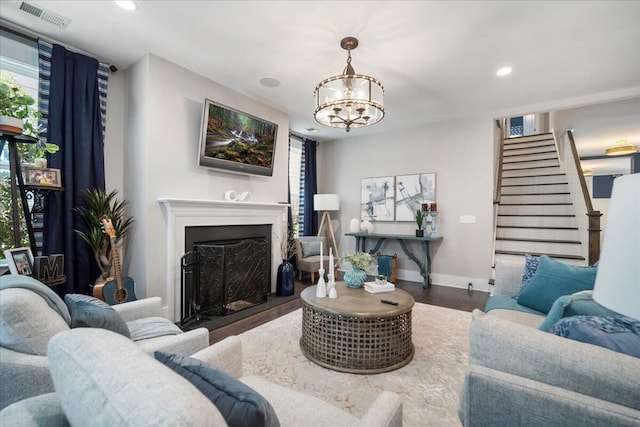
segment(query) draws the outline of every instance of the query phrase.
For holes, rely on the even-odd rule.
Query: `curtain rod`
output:
[[[33,41],[43,40],[50,43],[60,45],[75,52],[96,58],[100,62],[106,63],[112,71],[117,71],[117,68],[114,70],[115,66],[109,64],[108,62],[100,60],[98,55],[84,51],[75,47],[51,38],[43,36],[40,34],[4,18],[0,18],[0,28],[12,33],[26,38]]]
[[[315,145],[319,145],[319,143],[315,140],[310,139],[296,133],[292,131],[289,131],[289,135],[297,138],[304,142],[313,142],[317,144]]]

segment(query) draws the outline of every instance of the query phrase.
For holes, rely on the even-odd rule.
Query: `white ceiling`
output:
[[[37,1],[29,2],[72,20],[65,30],[17,10],[18,1],[1,0],[0,16],[12,23],[91,54],[124,70],[148,53],[158,55],[290,115],[290,128],[320,141],[385,131],[458,117],[480,114],[530,113],[567,104],[568,99],[584,105],[617,97],[640,96],[640,2],[636,1],[462,1],[137,1],[139,8],[135,13],[123,11],[111,1]],[[328,129],[313,120],[313,91],[319,80],[341,73],[346,64],[346,53],[338,44],[345,35],[359,37],[360,45],[352,54],[355,71],[378,78],[384,84],[386,117],[374,126],[354,130],[347,136],[343,130]],[[639,124],[640,108],[635,103],[635,136],[626,138],[640,145]],[[513,67],[513,74],[499,79],[494,72],[505,64]],[[258,83],[265,77],[277,78],[282,84],[274,89]],[[314,127],[321,132],[312,135],[304,129]]]

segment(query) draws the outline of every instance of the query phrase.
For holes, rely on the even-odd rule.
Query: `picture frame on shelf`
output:
[[[50,168],[44,168],[33,166],[24,166],[23,168],[25,185],[30,186],[36,186],[57,188],[61,188],[61,176],[60,169]]]
[[[427,203],[434,203],[436,200],[436,173],[422,173],[420,174],[398,175],[395,178],[396,185],[395,194],[395,213],[396,221],[415,221],[416,211],[421,208],[421,205]]]
[[[30,248],[26,247],[22,247],[18,248],[8,249],[3,252],[7,261],[10,273],[17,275],[33,276],[34,272],[33,263],[33,255]]]
[[[395,212],[394,208],[395,200],[395,178],[392,176],[383,176],[385,177],[362,178],[361,183],[361,220],[376,221],[395,221]]]

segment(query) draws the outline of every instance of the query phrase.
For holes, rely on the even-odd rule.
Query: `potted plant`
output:
[[[344,280],[348,287],[359,288],[363,286],[367,276],[366,270],[367,270],[376,264],[376,260],[370,253],[364,252],[357,252],[350,254],[344,254],[340,259],[340,263],[347,262],[352,265],[352,269],[346,272],[344,276]]]
[[[0,130],[19,134],[23,133],[30,136],[37,137],[39,132],[37,120],[42,115],[37,111],[37,107],[34,98],[24,91],[21,87],[17,85],[14,78],[10,75],[4,74],[0,76]]]
[[[416,237],[424,237],[423,222],[425,215],[420,209],[416,209],[416,216],[415,216],[417,227],[418,227],[415,232]]]
[[[128,202],[117,200],[117,189],[108,193],[99,189],[92,189],[81,192],[82,205],[74,208],[74,212],[80,217],[86,227],[82,230],[74,230],[93,250],[95,259],[101,271],[101,275],[96,279],[96,284],[106,280],[111,274],[113,266],[112,248],[109,237],[103,232],[101,218],[105,215],[110,219],[114,228],[116,241],[126,237],[131,230],[134,219],[130,217],[125,217],[124,212]]]
[[[23,88],[16,84],[15,79],[10,74],[2,74],[0,77],[0,130],[13,133],[22,134],[38,138],[42,130],[37,120],[43,115],[37,110],[36,102],[33,97],[26,92]],[[35,151],[27,150],[22,152],[22,156],[40,158],[44,158],[46,153],[54,154],[59,150],[59,146],[52,143],[45,143],[41,142],[36,145]],[[46,167],[46,159],[44,162],[35,160],[35,165],[39,167]]]

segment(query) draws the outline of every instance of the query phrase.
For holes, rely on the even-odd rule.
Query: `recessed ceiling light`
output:
[[[266,77],[261,79],[260,80],[260,84],[267,87],[277,87],[281,85],[280,81],[274,78],[270,77]]]
[[[128,0],[114,0],[117,5],[121,8],[128,11],[136,11],[138,7],[136,3],[134,1]]]
[[[512,72],[512,68],[510,67],[504,67],[502,68],[501,68],[496,72],[497,76],[505,76],[511,73]]]

